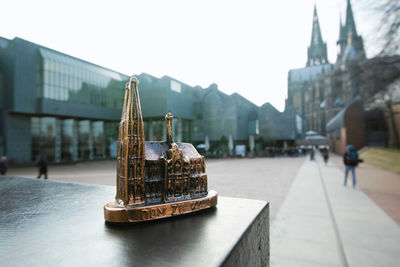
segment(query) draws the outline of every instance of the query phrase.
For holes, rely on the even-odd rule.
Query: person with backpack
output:
[[[346,167],[345,172],[344,186],[346,186],[347,182],[347,178],[349,171],[351,171],[353,178],[353,188],[355,188],[356,184],[356,182],[355,169],[358,164],[360,161],[358,154],[354,146],[353,145],[349,145],[348,147],[347,145],[347,151],[344,153],[343,158],[344,163]]]

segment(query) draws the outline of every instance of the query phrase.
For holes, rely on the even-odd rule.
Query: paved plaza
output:
[[[400,226],[379,206],[358,187],[353,189],[349,180],[347,186],[343,186],[343,171],[336,166],[340,163],[338,158],[333,159],[334,163],[324,164],[319,155],[315,161],[306,160],[301,167],[296,176],[284,202],[272,223],[270,241],[271,239],[271,266],[399,266],[400,258]],[[357,173],[362,187],[372,188],[373,183],[368,181],[371,177],[361,177],[365,169],[373,170],[381,175],[374,178],[382,183],[385,182],[385,172],[380,171],[372,166],[361,165]],[[388,194],[395,192],[399,194],[399,178],[393,188],[386,192]],[[385,195],[385,186],[380,185],[381,193]],[[399,212],[398,202],[396,211]],[[395,206],[392,202],[389,206]]]
[[[261,158],[227,159],[212,159],[206,161],[206,170],[208,177],[209,188],[217,191],[219,195],[233,197],[264,200],[270,202],[270,217],[273,218],[284,199],[300,167],[304,161],[305,157],[297,158]],[[97,161],[87,162],[65,165],[59,165],[49,166],[49,170],[48,175],[51,180],[107,185],[115,185],[116,165],[115,161],[109,160],[104,161]],[[38,172],[36,167],[26,167],[22,168],[13,168],[8,171],[7,176],[13,176],[35,178]]]
[[[340,157],[333,155],[326,166],[318,153],[315,161],[310,161],[308,157],[290,158],[214,159],[206,161],[209,180],[209,188],[217,190],[220,196],[260,199],[270,202],[271,223],[270,240],[271,266],[397,266],[400,261],[400,175],[389,172],[367,164],[361,164],[357,169],[357,186],[354,190],[349,179],[347,187],[343,187],[343,165]],[[108,160],[79,163],[67,165],[49,166],[49,179],[61,181],[109,185],[115,185],[115,161]],[[37,174],[37,167],[10,168],[8,175],[35,178]]]

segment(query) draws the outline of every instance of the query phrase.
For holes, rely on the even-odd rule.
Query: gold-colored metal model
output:
[[[124,102],[121,120],[119,128],[116,185],[116,199],[104,206],[104,216],[106,221],[113,222],[135,222],[158,219],[192,212],[216,206],[217,202],[217,191],[208,191],[204,157],[199,154],[192,144],[186,143],[177,143],[173,142],[172,123],[173,118],[170,112],[165,116],[167,132],[166,141],[159,142],[145,141],[144,134],[143,122],[138,91],[138,80],[133,76],[126,86]]]

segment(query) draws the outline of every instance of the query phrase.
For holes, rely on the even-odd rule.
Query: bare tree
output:
[[[396,0],[358,0],[361,9],[369,14],[374,15],[371,17],[378,21],[377,26],[373,33],[375,41],[380,43],[380,49],[379,54],[380,56],[391,55],[399,54],[400,50],[400,1]]]
[[[362,94],[366,108],[369,109],[379,109],[388,116],[388,118],[393,136],[394,146],[400,150],[400,139],[396,123],[396,115],[400,114],[399,112],[394,110],[394,105],[399,105],[400,101],[400,56],[381,56],[368,60],[364,60],[357,62],[357,69],[359,72],[362,85]]]
[[[383,47],[381,53],[386,54],[395,54],[399,52],[400,44],[400,1],[396,0],[383,0],[381,1],[375,1],[381,4],[380,8],[383,14],[381,22],[382,27],[383,35],[385,42]]]
[[[386,112],[389,118],[390,123],[390,127],[392,131],[395,147],[400,150],[400,141],[396,123],[395,116],[400,113],[400,112],[394,110],[395,98],[399,94],[400,90],[400,79],[397,80],[388,86],[387,86],[386,90],[383,90],[374,95],[373,100],[376,107]]]
[[[400,150],[400,143],[398,130],[396,123],[396,117],[400,113],[395,110],[394,105],[400,105],[400,99],[395,97],[400,93],[400,0],[354,0],[359,6],[360,10],[365,12],[372,20],[377,22],[376,27],[369,37],[371,44],[377,47],[377,56],[371,59],[361,60],[356,63],[360,75],[362,87],[362,96],[367,109],[380,109],[388,118],[388,122],[392,133],[394,146]]]

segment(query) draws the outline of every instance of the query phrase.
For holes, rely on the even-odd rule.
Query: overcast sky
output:
[[[307,50],[311,37],[313,6],[316,2],[323,39],[328,43],[329,62],[335,62],[340,13],[345,17],[346,0],[329,0],[229,1],[174,1],[170,0],[150,1],[82,1],[40,1],[0,0],[0,36],[10,39],[18,37],[129,75],[145,72],[158,77],[168,75],[192,86],[199,85],[205,88],[212,83],[217,83],[220,90],[228,94],[236,92],[258,105],[269,102],[282,111],[287,93],[287,74],[290,69],[305,67]],[[371,26],[353,2],[353,9],[359,33],[363,35],[368,56],[374,53],[369,43],[367,34]]]

